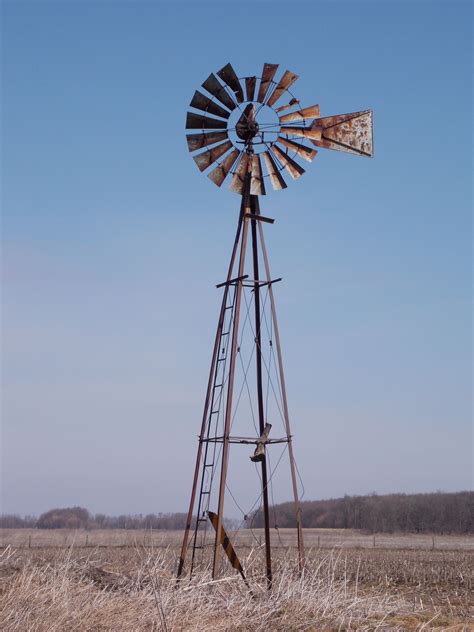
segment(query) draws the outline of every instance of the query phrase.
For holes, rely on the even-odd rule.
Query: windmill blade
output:
[[[228,119],[231,113],[221,107],[199,91],[195,91],[193,98],[190,103],[190,106],[203,111],[207,113],[213,114],[222,118]]]
[[[219,188],[221,186],[241,152],[237,149],[235,149],[223,160],[224,161],[220,164],[207,175]]]
[[[265,63],[263,69],[258,92],[257,100],[259,103],[263,103],[269,87],[278,68],[279,64],[273,64]]]
[[[284,115],[279,118],[281,124],[282,123],[297,121],[303,121],[309,119],[314,119],[320,117],[320,109],[319,105],[314,105],[309,107]]]
[[[272,148],[275,154],[285,168],[289,173],[293,179],[299,178],[305,171],[300,165],[289,156],[285,153],[275,144]]]
[[[297,155],[311,163],[317,153],[317,150],[313,150],[307,147],[292,140],[286,139],[280,136],[279,135],[276,142],[281,144],[290,149],[294,150]]]
[[[254,99],[255,90],[256,84],[256,78],[254,75],[253,77],[249,77],[245,78],[246,96],[247,101],[253,101]]]
[[[288,104],[275,108],[275,112],[278,113],[284,111],[285,111],[291,108],[295,105],[300,103],[299,99],[293,98],[292,98]]]
[[[241,84],[231,64],[229,63],[216,73],[221,78],[224,83],[230,87],[235,94],[237,99],[238,104],[244,102],[244,97]]]
[[[346,114],[327,117],[315,120],[311,126],[312,129],[319,129],[321,132],[321,139],[312,139],[315,145],[326,148],[369,157],[373,156],[373,118],[371,110],[363,111]]]
[[[264,195],[266,194],[260,159],[260,156],[256,154],[252,155],[251,178],[250,195]]]
[[[213,148],[198,155],[192,156],[201,171],[203,171],[216,161],[220,157],[233,147],[231,141],[227,141]]]
[[[249,161],[249,156],[247,153],[243,153],[240,161],[234,174],[229,187],[230,190],[240,194],[243,192],[245,177],[247,173],[248,169]]]
[[[288,187],[287,186],[280,171],[271,154],[269,150],[262,153],[262,154],[271,183],[274,190],[280,190]]]
[[[308,128],[288,126],[282,126],[280,129],[280,133],[299,137],[309,139],[314,141],[321,139],[321,128],[313,128],[312,126]]]
[[[225,129],[227,126],[227,121],[220,120],[189,112],[187,112],[186,127],[188,129]]]
[[[287,70],[282,77],[272,93],[267,101],[267,105],[271,107],[282,95],[298,78],[298,75]]]
[[[236,103],[217,79],[214,74],[211,73],[204,83],[202,85],[206,90],[230,110],[233,111],[236,107]]]
[[[186,137],[189,151],[191,152],[216,143],[225,140],[228,136],[227,132],[215,132],[207,133],[201,132],[203,133],[192,134],[188,134]]]

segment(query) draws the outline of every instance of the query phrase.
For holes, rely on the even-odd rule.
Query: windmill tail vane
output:
[[[213,578],[217,577],[221,569],[220,551],[223,546],[231,565],[248,581],[232,540],[224,528],[224,504],[228,493],[242,514],[241,527],[259,518],[263,523],[265,568],[268,588],[272,587],[273,578],[271,553],[270,502],[276,472],[284,456],[288,462],[293,498],[299,566],[303,570],[305,560],[297,468],[295,462],[282,354],[273,287],[282,278],[272,278],[262,225],[275,221],[260,214],[259,196],[266,195],[267,189],[282,190],[288,186],[285,178],[298,179],[305,171],[301,163],[314,161],[320,147],[367,157],[373,156],[373,123],[371,110],[321,117],[319,104],[303,107],[290,89],[299,77],[287,69],[277,80],[278,64],[264,63],[260,76],[239,77],[229,63],[201,83],[205,93],[198,90],[194,93],[186,119],[187,143],[196,165],[219,188],[227,179],[230,190],[242,196],[238,224],[225,281],[217,285],[223,292],[209,374],[188,512],[177,573],[179,579],[187,569],[189,577],[198,565],[211,561]],[[259,492],[255,503],[244,511],[232,492],[229,474],[231,450],[238,446],[254,446],[247,461],[257,474]],[[248,400],[246,412],[243,403],[246,395]]]

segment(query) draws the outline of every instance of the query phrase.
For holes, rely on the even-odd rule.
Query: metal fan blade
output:
[[[224,161],[220,164],[207,175],[216,185],[220,187],[234,164],[240,153],[239,149],[235,149],[223,160]]]
[[[294,180],[298,178],[306,171],[302,167],[279,148],[278,146],[274,145],[272,149],[277,157]]]
[[[309,162],[313,160],[317,153],[317,151],[309,148],[294,141],[281,137],[278,137],[276,142],[280,143],[286,147],[295,151],[297,155]]]
[[[283,178],[277,165],[274,160],[269,151],[262,152],[262,154],[271,183],[274,190],[280,190],[288,187],[287,186]]]
[[[299,99],[293,98],[292,98],[288,104],[275,108],[275,112],[278,113],[287,110],[291,108],[295,105],[300,103]]]
[[[225,83],[232,89],[236,96],[238,103],[242,103],[244,101],[244,97],[241,84],[231,64],[229,63],[216,73],[222,80]]]
[[[236,108],[236,104],[232,98],[225,89],[220,83],[217,79],[214,74],[211,73],[204,83],[202,85],[205,89],[217,99],[230,110],[232,111]]]
[[[201,171],[203,171],[207,168],[213,163],[221,156],[227,152],[234,145],[229,141],[227,141],[213,148],[198,155],[192,156]]]
[[[230,190],[240,194],[243,192],[245,177],[248,171],[249,157],[248,153],[243,153],[241,159],[237,168],[234,174],[229,187]]]
[[[251,195],[264,195],[266,194],[260,159],[259,155],[254,154],[252,158],[251,184],[250,191]]]
[[[296,121],[303,121],[307,119],[314,119],[320,117],[320,109],[319,105],[315,105],[284,115],[280,117],[280,123],[284,123]]]
[[[273,64],[265,63],[263,69],[258,92],[257,100],[259,103],[263,103],[269,87],[278,68],[279,64]]]
[[[372,111],[368,110],[341,115],[326,117],[316,120],[312,123],[311,128],[320,130],[322,135],[320,139],[313,139],[313,143],[318,146],[326,148],[369,157],[373,156],[373,130]]]
[[[225,129],[227,126],[227,122],[193,113],[187,112],[186,127],[188,129]]]
[[[191,152],[224,140],[229,137],[228,136],[227,132],[214,132],[209,133],[204,133],[190,134],[186,136],[189,150]]]
[[[280,129],[280,133],[290,135],[296,136],[313,140],[313,141],[320,140],[321,136],[321,129],[317,128],[313,128],[312,126],[308,128],[287,126],[282,126]]]
[[[254,99],[255,90],[256,84],[256,78],[254,75],[253,77],[249,77],[245,78],[246,96],[247,101],[253,101]]]
[[[271,107],[282,95],[298,78],[298,75],[287,70],[282,77],[272,93],[267,101],[267,105]]]
[[[229,112],[198,91],[195,91],[193,98],[190,103],[190,106],[203,111],[223,118],[228,119],[231,113]]]

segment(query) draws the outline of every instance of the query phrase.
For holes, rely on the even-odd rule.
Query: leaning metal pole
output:
[[[287,397],[282,355],[275,303],[271,281],[271,275],[265,242],[263,228],[260,222],[258,224],[261,247],[264,263],[267,282],[269,283],[268,288],[269,293],[274,331],[274,335],[277,351],[277,355],[282,396],[285,425],[288,443],[288,449],[293,492],[296,521],[299,558],[299,568],[302,573],[305,563],[305,557],[301,515],[301,510],[298,492],[295,461],[293,451]],[[259,214],[259,203],[257,197],[256,204],[256,214]]]
[[[243,287],[242,278],[244,274],[244,269],[248,230],[248,220],[245,216],[249,208],[250,186],[250,172],[246,172],[244,181],[242,195],[243,217],[243,227],[238,271],[237,275],[234,312],[234,319],[232,332],[231,353],[229,368],[223,439],[221,469],[217,518],[216,536],[214,549],[212,575],[213,579],[217,577],[219,563],[220,545],[223,536],[222,527],[226,483],[229,453],[229,438],[232,414],[233,392],[236,360],[237,354],[241,299]]]
[[[254,215],[251,220],[252,245],[254,288],[255,326],[255,340],[257,392],[260,437],[263,433],[265,427],[262,373],[261,330],[260,280],[259,273],[258,239],[257,241],[257,219],[255,218],[259,213],[258,200],[258,196],[250,195],[250,206],[251,214]],[[263,507],[264,519],[265,552],[266,556],[266,575],[268,588],[271,589],[272,581],[271,547],[270,536],[269,513],[266,448],[264,445],[265,454],[261,462]]]
[[[200,468],[207,421],[213,385],[213,381],[221,336],[224,323],[225,309],[227,301],[230,283],[240,240],[244,218],[245,211],[244,198],[242,198],[240,213],[236,235],[229,265],[219,318],[212,357],[201,428],[195,467],[192,489],[182,546],[179,561],[177,575],[178,579],[182,574],[189,542],[189,538],[195,501]]]

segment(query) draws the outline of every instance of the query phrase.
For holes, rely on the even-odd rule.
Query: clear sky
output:
[[[471,408],[470,283],[472,136],[471,63],[472,3],[448,2],[68,2],[57,2],[2,2],[2,162],[3,262],[2,511],[35,514],[52,507],[79,504],[105,513],[174,511],[186,509],[220,295],[213,285],[223,280],[237,220],[238,197],[201,176],[188,153],[184,133],[185,112],[194,91],[209,74],[231,61],[240,76],[258,74],[264,62],[277,63],[301,75],[294,89],[304,105],[320,104],[323,116],[369,108],[375,111],[375,156],[372,160],[321,150],[305,175],[286,190],[262,198],[262,212],[277,219],[266,231],[273,272],[284,279],[276,288],[296,455],[308,499],[354,494],[469,489],[474,481]],[[288,485],[275,490],[275,501],[289,499]]]

